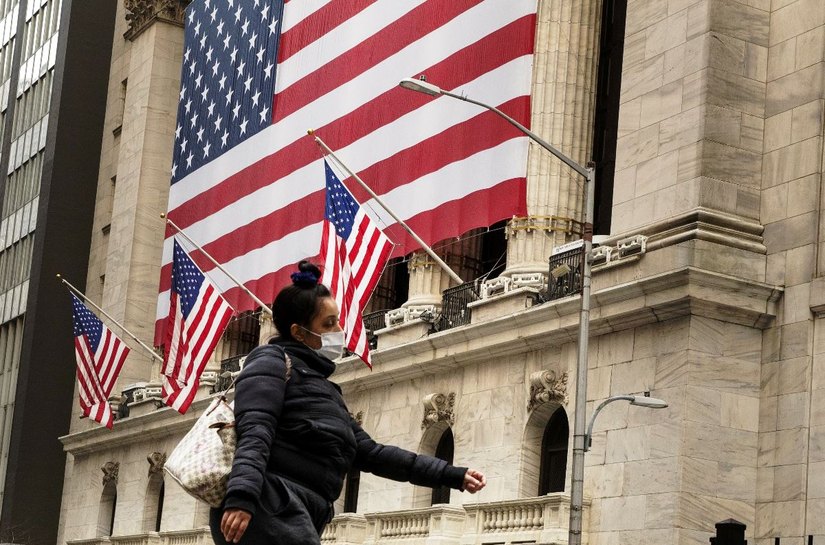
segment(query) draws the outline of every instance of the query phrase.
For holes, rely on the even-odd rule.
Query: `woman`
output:
[[[318,283],[321,271],[309,262],[301,262],[297,273],[292,274],[293,284],[281,290],[273,303],[273,319],[280,336],[250,353],[236,382],[235,409],[238,443],[223,508],[211,510],[210,522],[213,538],[217,544],[238,543],[253,545],[319,545],[321,532],[333,515],[332,503],[341,493],[344,477],[352,467],[384,477],[430,487],[446,486],[475,493],[486,485],[485,476],[476,470],[455,467],[439,459],[376,443],[351,417],[337,385],[327,379],[336,368],[331,360],[342,355],[345,337],[339,325],[338,307],[326,287]]]

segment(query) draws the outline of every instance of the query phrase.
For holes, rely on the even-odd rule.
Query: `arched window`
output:
[[[153,473],[150,478],[146,491],[144,506],[142,527],[144,532],[156,532],[160,531],[164,500],[165,490],[165,485],[162,473]]]
[[[350,513],[355,513],[357,510],[358,496],[360,484],[360,471],[354,468],[352,468],[346,476],[345,487],[343,512]]]
[[[550,418],[545,428],[542,440],[538,495],[544,495],[548,493],[564,491],[566,471],[569,433],[569,428],[567,416],[563,408],[558,408]]]
[[[100,501],[97,529],[98,537],[111,536],[113,532],[116,512],[117,496],[117,489],[114,481],[110,481],[104,486]]]
[[[442,434],[435,451],[435,457],[445,461],[451,464],[453,463],[454,449],[454,440],[451,428],[447,427]],[[431,505],[449,503],[450,497],[450,487],[443,486],[433,489],[431,499]]]

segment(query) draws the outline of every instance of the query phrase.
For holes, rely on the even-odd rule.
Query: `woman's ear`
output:
[[[304,342],[303,328],[297,324],[293,323],[290,327],[290,333],[292,338],[300,342]]]

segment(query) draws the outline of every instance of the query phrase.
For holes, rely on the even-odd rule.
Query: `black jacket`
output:
[[[261,490],[267,473],[285,477],[310,489],[331,503],[340,495],[345,476],[351,467],[383,477],[429,487],[446,486],[462,490],[466,468],[455,467],[440,459],[376,443],[354,420],[348,411],[338,386],[327,379],[335,369],[335,363],[297,342],[275,340],[250,352],[243,369],[236,382],[235,411],[238,442],[224,506],[244,509],[254,514],[261,498]],[[283,350],[287,350],[292,363],[290,376],[287,382]]]

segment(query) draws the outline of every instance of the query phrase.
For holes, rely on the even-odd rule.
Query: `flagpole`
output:
[[[59,274],[56,274],[57,278],[73,292],[96,309],[99,312],[104,315],[107,319],[118,327],[136,342],[150,354],[152,358],[162,361],[162,358],[130,331],[107,313],[92,301],[82,292],[74,286]]]
[[[272,311],[266,303],[265,303],[253,293],[242,283],[219,263],[207,252],[192,239],[177,225],[162,212],[161,218],[166,220],[171,226],[191,244],[206,257],[222,272],[233,282],[248,295],[259,305],[261,306],[262,310],[272,316]]]
[[[416,233],[384,203],[378,195],[354,172],[340,159],[335,154],[323,141],[321,138],[314,134],[314,130],[308,130],[308,135],[312,136],[317,144],[324,150],[353,178],[357,181],[384,210],[398,223],[404,228],[407,232],[424,250],[451,278],[459,284],[463,284],[464,282]]]

